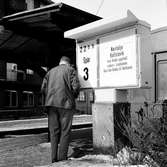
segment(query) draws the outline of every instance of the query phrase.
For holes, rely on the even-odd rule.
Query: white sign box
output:
[[[100,38],[99,53],[99,60],[100,58],[99,65],[99,70],[100,76],[99,81],[100,87],[130,87],[137,86],[138,84],[138,64],[137,66],[138,60],[138,56],[137,51],[138,47],[137,40],[137,35],[132,35],[118,39],[112,40],[112,35],[108,35],[108,36]]]
[[[84,42],[77,44],[77,60],[78,72],[81,85],[81,87],[85,88],[92,87],[97,87],[97,44],[96,40],[92,40],[90,41]]]
[[[150,25],[143,21],[138,20],[134,15],[128,12],[127,17],[112,22],[110,19],[104,19],[70,30],[65,33],[65,37],[69,38],[76,39],[77,43],[77,62],[79,75],[82,88],[114,88],[118,89],[139,88],[151,88],[153,84],[152,80],[153,64],[153,56],[151,56],[151,42]]]

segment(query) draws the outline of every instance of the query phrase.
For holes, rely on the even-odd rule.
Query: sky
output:
[[[102,17],[103,18],[109,18],[109,17],[113,19],[113,21],[123,18],[127,16],[127,10],[130,10],[138,19],[143,20],[150,24],[152,30],[163,27],[167,26],[167,0],[53,0],[51,1],[58,2],[62,2],[64,3],[83,10],[88,12]]]

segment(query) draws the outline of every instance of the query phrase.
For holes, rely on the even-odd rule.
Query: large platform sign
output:
[[[138,65],[137,67],[138,60],[137,45],[138,47],[137,40],[138,39],[137,35],[132,35],[125,37],[124,37],[117,39],[112,40],[112,35],[110,35],[100,38],[99,55],[100,59],[99,63],[100,67],[100,76],[99,81],[100,87],[118,87],[116,88],[123,87],[134,87],[138,86]]]
[[[92,41],[88,41],[80,43],[77,44],[77,60],[78,72],[81,85],[82,89],[83,88],[97,87],[97,44],[96,40],[90,40]]]

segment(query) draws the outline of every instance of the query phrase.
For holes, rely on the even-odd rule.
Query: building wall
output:
[[[160,52],[167,51],[167,27],[163,27],[152,31],[151,39],[152,47],[152,52]]]
[[[153,64],[153,70],[152,68],[153,74],[153,80],[152,87],[149,89],[131,89],[127,91],[129,91],[129,95],[128,99],[131,104],[131,115],[133,120],[140,120],[144,117],[153,118],[160,118],[164,115],[163,103],[165,99],[166,101],[166,97],[163,97],[159,98],[158,96],[158,92],[160,88],[157,85],[158,81],[161,85],[161,82],[163,82],[161,86],[166,92],[167,88],[167,82],[166,78],[165,71],[159,71],[158,66],[160,61],[164,64],[162,65],[167,66],[167,38],[167,27],[162,27],[151,32],[151,52],[150,56],[153,58],[151,63]],[[163,67],[162,69],[166,69],[167,68]],[[161,72],[161,76],[159,76],[160,74]],[[165,94],[164,92],[163,95]]]

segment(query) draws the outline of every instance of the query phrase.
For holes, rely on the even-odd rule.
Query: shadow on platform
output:
[[[79,158],[83,156],[88,154],[92,154],[93,152],[93,145],[92,140],[84,139],[77,139],[79,140],[75,140],[70,143],[69,153],[69,157],[70,159],[73,158]]]

